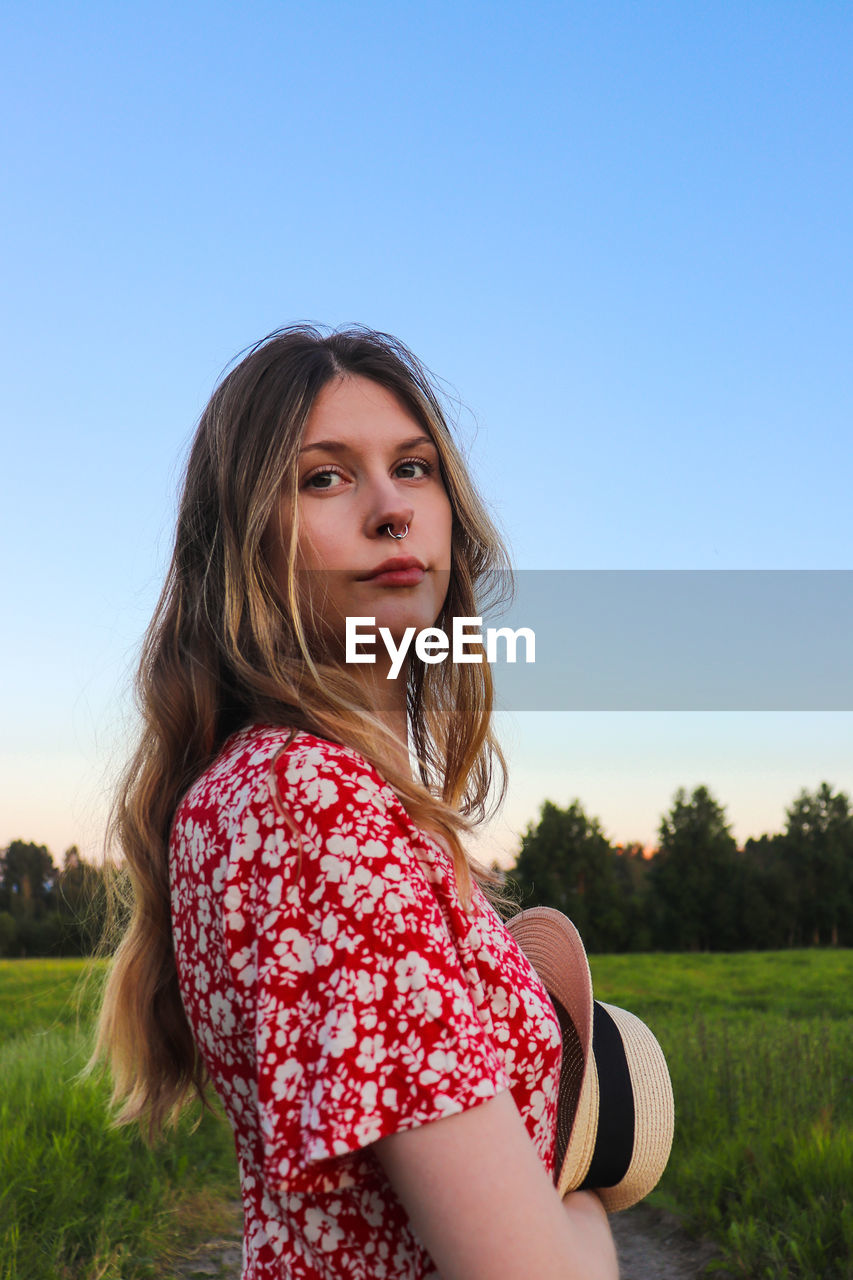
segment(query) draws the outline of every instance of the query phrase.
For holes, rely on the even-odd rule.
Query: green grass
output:
[[[590,958],[596,997],[635,1011],[653,1029],[668,1059],[676,1104],[676,1132],[670,1164],[651,1201],[675,1210],[696,1231],[711,1235],[721,1244],[727,1269],[737,1276],[784,1280],[851,1276],[853,1269],[853,951],[812,951],[726,955],[651,955]]]
[[[48,1033],[55,1029],[88,1026],[97,1000],[102,964],[85,962],[78,959],[40,959],[36,960],[0,960],[0,1044],[7,1044],[12,1036]]]
[[[853,950],[811,950],[777,952],[648,954],[589,957],[596,997],[624,1006],[649,1021],[658,1013],[668,1018],[671,1014],[701,1012],[703,1016],[724,1017],[752,1021],[756,1014],[770,1013],[796,1019],[848,1019],[853,1013]]]
[[[676,1101],[676,1135],[670,1164],[651,1201],[676,1211],[694,1230],[715,1236],[723,1248],[725,1266],[737,1276],[769,1280],[840,1280],[853,1274],[853,951],[811,951],[778,953],[610,956],[590,958],[596,997],[630,1009],[649,1023],[668,1057]],[[75,1078],[87,1055],[91,1013],[98,996],[98,967],[81,987],[86,963],[72,960],[26,960],[0,964],[0,1280],[150,1280],[170,1274],[163,1260],[181,1244],[217,1231],[224,1204],[238,1195],[231,1133],[226,1125],[207,1115],[194,1133],[186,1123],[152,1152],[130,1131],[109,1129],[105,1083]]]
[[[232,1137],[228,1126],[208,1114],[193,1133],[188,1122],[152,1151],[128,1128],[114,1129],[108,1126],[107,1086],[103,1080],[77,1078],[90,1049],[91,1009],[98,993],[97,976],[80,987],[85,965],[79,961],[32,960],[2,963],[0,971],[0,1280],[149,1280],[163,1276],[166,1258],[204,1232],[214,1233],[225,1202],[239,1196]]]

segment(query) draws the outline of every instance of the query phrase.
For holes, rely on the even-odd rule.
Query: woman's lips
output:
[[[426,571],[422,563],[414,557],[397,556],[384,561],[371,573],[364,576],[363,580],[383,586],[414,586],[421,582]]]
[[[408,568],[387,570],[370,577],[367,581],[372,584],[383,586],[414,586],[421,582],[425,575],[425,570],[419,566],[413,566]]]

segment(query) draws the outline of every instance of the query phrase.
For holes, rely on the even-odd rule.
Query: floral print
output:
[[[198,1046],[234,1130],[244,1208],[244,1280],[438,1280],[438,1274],[410,1224],[370,1146],[378,1139],[465,1110],[509,1088],[543,1163],[552,1174],[561,1043],[557,1016],[536,973],[478,888],[470,915],[460,903],[451,857],[441,844],[415,826],[392,789],[357,752],[306,733],[256,725],[233,736],[177,807],[170,843],[173,933],[183,1002]]]

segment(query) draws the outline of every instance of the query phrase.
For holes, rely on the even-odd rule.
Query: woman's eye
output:
[[[429,462],[423,459],[407,459],[400,463],[397,468],[398,472],[405,469],[408,472],[402,477],[406,479],[419,478],[432,472],[433,468]]]
[[[307,477],[303,485],[308,488],[323,489],[323,490],[338,487],[337,481],[342,481],[342,476],[338,471],[327,468],[313,473]]]

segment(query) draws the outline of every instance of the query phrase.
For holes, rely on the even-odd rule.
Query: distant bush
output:
[[[102,935],[106,911],[106,890],[103,870],[84,861],[74,845],[64,855],[62,870],[58,870],[48,849],[42,845],[16,840],[0,851],[0,956],[10,958],[61,956],[84,956],[92,954]]]
[[[515,866],[506,873],[521,906],[554,906],[572,918],[590,952],[772,950],[808,946],[853,946],[853,817],[848,796],[823,783],[813,795],[804,790],[788,810],[784,832],[749,840],[739,849],[726,821],[724,810],[702,785],[689,796],[679,788],[669,813],[661,820],[657,850],[645,850],[640,845],[611,846],[597,818],[587,816],[578,799],[565,809],[545,800],[538,823],[528,825]]]
[[[0,956],[11,956],[17,931],[14,917],[7,911],[0,911]]]

